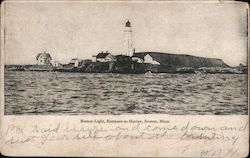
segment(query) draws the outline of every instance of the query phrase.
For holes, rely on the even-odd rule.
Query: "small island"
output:
[[[187,55],[172,54],[159,52],[135,52],[132,56],[122,55],[112,55],[109,51],[103,52],[103,51],[94,56],[93,60],[87,59],[83,60],[76,58],[72,59],[68,64],[61,64],[58,62],[53,62],[50,54],[45,52],[37,54],[37,65],[5,65],[6,70],[11,71],[51,71],[68,72],[91,73],[111,73],[134,74],[141,74],[149,72],[152,73],[228,73],[232,74],[235,73],[237,74],[242,73],[247,74],[247,66],[242,64],[236,67],[231,67],[223,62],[224,61],[220,59],[199,57],[195,56]]]
[[[91,73],[110,73],[133,74],[156,73],[226,73],[235,74],[247,73],[247,66],[242,64],[236,67],[231,67],[225,63],[221,59],[201,57],[184,54],[176,54],[164,52],[136,52],[133,45],[132,36],[132,30],[130,21],[125,22],[124,36],[125,40],[124,44],[126,49],[122,54],[118,55],[114,55],[108,51],[101,51],[95,55],[94,54],[92,59],[83,59],[75,58],[71,59],[68,64],[61,64],[60,62],[52,60],[51,54],[46,52],[38,53],[36,57],[37,65],[5,65],[6,70],[13,71],[49,71],[68,72]]]

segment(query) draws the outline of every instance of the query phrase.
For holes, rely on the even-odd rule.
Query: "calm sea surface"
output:
[[[158,114],[185,115],[212,115],[216,114],[220,115],[243,114],[247,114],[247,75],[241,74],[152,74],[148,75],[144,74],[140,75],[114,74],[99,74],[77,73],[49,72],[5,71],[5,114],[10,115],[18,114],[35,115],[33,114],[67,115],[78,114],[76,115],[95,114]]]

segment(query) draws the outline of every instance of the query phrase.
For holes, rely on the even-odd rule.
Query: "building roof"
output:
[[[138,57],[142,59],[148,54],[156,61],[160,63],[162,65],[178,67],[192,67],[196,68],[201,67],[227,67],[229,66],[222,61],[224,60],[212,58],[199,57],[190,55],[180,54],[174,54],[158,52],[137,52],[139,53],[134,53],[133,57]]]
[[[127,21],[126,23],[126,27],[131,27],[131,25],[130,21]]]
[[[96,57],[97,58],[106,58],[106,56],[110,54],[111,55],[110,53],[98,53]]]
[[[39,53],[36,57],[37,61],[38,59],[41,55],[45,58],[49,58],[52,59],[49,53],[43,52],[44,53]]]
[[[72,58],[71,61],[78,61],[76,60],[80,61],[81,59],[76,58]]]
[[[77,61],[82,61],[80,59],[76,58],[72,58],[70,62],[71,63],[75,63]]]
[[[116,55],[115,57],[117,61],[125,61],[123,60],[131,61],[133,59],[129,56],[125,55]]]

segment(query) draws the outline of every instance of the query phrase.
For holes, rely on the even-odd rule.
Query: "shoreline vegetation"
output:
[[[115,56],[108,52],[104,53],[103,51],[96,55],[94,59],[90,60],[90,59],[81,60],[77,58],[73,58],[68,64],[61,64],[56,61],[53,65],[52,59],[49,53],[39,53],[36,58],[37,60],[37,64],[31,65],[5,65],[5,70],[10,71],[51,71],[66,72],[89,73],[109,73],[132,74],[159,73],[209,73],[213,74],[217,73],[230,74],[247,74],[248,69],[246,65],[240,64],[236,67],[232,67],[226,64],[223,60],[214,58],[208,58],[189,55],[181,54],[173,54],[158,52],[134,52],[132,56],[122,55],[117,55]]]
[[[53,71],[62,72],[83,73],[110,73],[131,74],[135,74],[156,73],[207,73],[214,74],[218,73],[227,74],[247,74],[247,70],[246,66],[228,67],[202,67],[198,68],[186,67],[170,67],[166,68],[162,66],[144,63],[133,63],[122,65],[117,63],[111,62],[104,62],[106,63],[98,62],[91,62],[93,63],[89,63],[79,66],[75,67],[67,64],[59,66],[47,65],[5,65],[5,70],[10,71]]]

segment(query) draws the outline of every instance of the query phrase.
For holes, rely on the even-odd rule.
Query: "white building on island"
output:
[[[95,56],[96,62],[111,62],[115,61],[115,57],[110,53],[107,51],[104,53],[103,51],[99,53]]]
[[[70,65],[74,66],[72,67],[77,67],[81,64],[82,60],[77,58],[73,58],[73,60],[72,58],[69,64]]]
[[[45,50],[43,53],[39,53],[36,57],[37,63],[37,65],[51,65],[51,61],[52,59],[50,54],[45,52]]]
[[[148,53],[134,53],[132,57],[132,60],[137,62],[138,63],[143,63],[156,65],[160,65],[160,63],[154,59],[152,55]]]
[[[144,63],[155,64],[156,65],[160,65],[160,63],[153,59],[153,57],[149,54],[147,54],[144,58]]]

